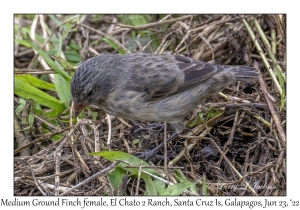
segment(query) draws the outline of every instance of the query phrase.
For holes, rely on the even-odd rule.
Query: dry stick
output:
[[[196,15],[186,15],[181,17],[165,20],[147,24],[139,26],[132,26],[128,25],[118,24],[119,26],[125,28],[129,28],[133,30],[143,30],[151,27],[158,26],[165,24],[168,24],[173,23],[179,21],[185,20],[195,16],[198,16]]]
[[[36,30],[37,24],[39,17],[39,15],[36,15],[32,23],[31,29],[30,32],[30,36],[32,40],[36,40],[35,36],[35,32]],[[51,68],[49,66],[44,59],[40,56],[39,56],[38,52],[34,50],[35,55],[37,55],[37,57],[40,63],[43,67],[43,68],[47,69]],[[34,63],[31,63],[34,61],[32,60],[28,67],[28,68],[32,68],[32,67]],[[34,56],[33,60],[35,58]]]
[[[112,126],[111,117],[112,116],[106,113],[106,116],[108,128],[108,134],[107,145],[110,145],[111,141]]]
[[[190,152],[196,145],[197,141],[196,140],[194,141],[185,148],[172,160],[168,163],[168,166],[171,166],[175,164],[183,157],[186,152]],[[207,127],[199,136],[200,138],[198,139],[202,139],[202,137],[204,137],[211,131],[213,127]]]
[[[119,138],[122,139],[123,142],[126,148],[127,152],[127,153],[131,154],[132,151],[131,150],[127,141],[124,136],[124,130],[123,130],[125,126],[124,123],[123,124],[121,120],[120,133]],[[124,121],[123,118],[122,120]]]
[[[272,116],[274,120],[276,126],[278,130],[279,134],[281,138],[281,141],[285,147],[286,143],[286,140],[285,133],[282,127],[277,113],[273,104],[268,95],[269,95],[268,91],[267,90],[266,85],[261,75],[260,75],[258,79],[258,80],[260,84],[262,92],[263,91],[265,98],[270,110]]]
[[[151,166],[153,165],[147,166],[143,165],[142,168],[143,169],[151,168],[152,169],[164,169],[164,166]],[[184,167],[176,166],[169,166],[166,168],[171,169],[184,169]],[[133,165],[129,166],[122,167],[125,168],[140,168],[140,165],[136,166],[138,165]]]
[[[199,35],[202,40],[208,45],[211,50],[212,58],[213,63],[215,59],[213,58],[215,57],[214,54],[214,50],[210,44],[208,40],[206,40],[206,39],[202,34],[201,32]]]
[[[136,191],[135,195],[138,196],[139,188],[138,190],[139,186],[141,177],[142,167],[142,162],[143,162],[141,159],[140,164],[138,171],[138,177],[136,187]]]
[[[200,32],[202,33],[200,34],[205,33],[211,29],[212,28],[216,26],[224,23],[230,21],[243,18],[244,17],[238,17],[234,18],[229,18],[224,20],[220,20],[215,22],[211,24],[206,24],[196,28],[189,30],[180,42],[174,51],[178,53],[179,52],[178,50],[179,48],[191,33],[195,33],[199,31],[204,29],[204,31]]]
[[[272,78],[273,82],[274,82],[277,89],[281,96],[283,93],[282,89],[270,65],[265,56],[263,51],[258,42],[251,28],[245,19],[243,19],[243,22],[248,32],[258,51],[260,55],[262,60],[263,60],[264,64]]]
[[[229,145],[233,144],[232,143],[234,134],[235,134],[236,126],[238,119],[239,114],[239,110],[237,108],[235,115],[232,127],[228,141],[226,146]]]
[[[161,22],[167,19],[172,16],[172,14],[168,14],[170,15],[167,15],[157,22]]]
[[[54,70],[50,69],[15,69],[14,72],[14,74],[50,74],[57,73]]]
[[[104,173],[106,173],[110,171],[116,167],[116,166],[119,162],[120,161],[116,161],[114,162],[109,166],[99,172],[95,174],[78,184],[64,192],[65,193],[60,194],[60,196],[65,195],[69,192],[74,191],[72,190],[76,189],[81,186],[91,181],[99,176]]]
[[[55,195],[58,196],[59,194],[60,177],[59,175],[60,173],[60,162],[62,150],[62,148],[64,144],[69,138],[72,134],[76,128],[75,126],[68,134],[65,138],[57,147],[55,150],[54,154],[55,168],[55,175],[56,173],[55,180]]]
[[[257,119],[258,120],[263,123],[270,128],[271,128],[271,123],[270,123],[266,120],[260,116],[256,114],[251,113],[253,117]]]
[[[228,148],[227,150],[227,146],[232,144],[234,134],[235,134],[237,122],[238,122],[239,111],[237,109],[236,112],[233,124],[230,135],[227,142],[225,143],[223,151],[224,151],[224,155],[226,155],[229,150]],[[221,156],[217,164],[217,165],[219,168],[223,159],[223,156]]]
[[[82,26],[101,35],[102,36],[103,36],[109,39],[119,46],[119,47],[125,51],[126,51],[127,54],[131,54],[131,53],[126,47],[113,37],[102,32],[87,25],[83,24],[79,24],[77,25]]]
[[[116,117],[119,121],[125,125],[130,128],[132,128],[132,126],[126,122],[123,118],[117,117]]]
[[[282,25],[279,19],[279,15],[275,15],[272,17],[274,17],[276,24],[278,32],[280,32],[281,37],[283,38],[284,43],[285,45],[285,34],[283,30]]]
[[[62,129],[50,123],[42,118],[37,116],[33,114],[31,115],[36,118],[50,127],[58,131],[61,131]]]
[[[222,50],[225,46],[229,42],[234,38],[231,37],[227,39],[225,39],[221,42],[214,45],[213,44],[213,53],[214,51],[216,55],[218,51]],[[207,51],[200,57],[204,60],[208,59],[211,56],[212,52],[212,51]]]
[[[101,145],[100,140],[98,127],[101,125],[97,125],[97,126],[92,124],[91,127],[92,127],[94,131],[95,147],[95,152],[100,152],[101,150]],[[100,156],[96,156],[96,159],[99,160],[100,160]]]
[[[62,130],[52,133],[46,134],[43,136],[34,140],[34,141],[27,143],[29,144],[23,145],[24,146],[17,148],[19,149],[14,150],[14,154],[16,154],[20,152],[22,150],[32,145],[33,144],[34,144],[43,140],[46,138],[49,138],[53,136],[64,132],[70,129],[72,127],[68,127],[66,128],[65,128]]]
[[[173,32],[174,31],[171,32],[166,35],[165,36],[163,40],[161,42],[159,46],[155,52],[156,55],[159,51],[160,52],[161,47],[163,46],[167,39]]]
[[[268,105],[267,104],[261,103],[239,103],[223,102],[218,102],[214,103],[206,103],[205,106],[212,107],[225,107],[236,108],[249,107],[253,107],[264,108]]]
[[[166,175],[166,177],[168,177],[168,173],[167,166],[168,168],[167,157],[167,124],[165,120],[164,125],[164,168]]]
[[[250,56],[254,58],[261,58],[261,56],[260,55],[252,54],[251,52]],[[268,57],[267,60],[268,61],[272,63],[274,62],[270,59]]]
[[[46,189],[44,186],[44,188],[46,192],[43,191],[40,181],[36,179],[36,177],[32,168],[30,164],[26,161],[22,159],[20,159],[18,160],[22,162],[20,163],[24,163],[23,164],[28,166],[30,171],[32,175],[32,177],[36,186],[44,196],[49,195],[50,195],[50,193],[47,187]]]
[[[281,150],[281,151],[276,162],[275,172],[277,173],[278,170],[282,162],[285,151],[283,150]]]
[[[240,179],[244,177],[234,168],[234,167],[228,159],[224,154],[222,151],[212,138],[210,140],[213,145],[214,143],[214,145],[222,156],[223,156],[223,158],[228,164],[233,171],[237,174]],[[257,194],[254,190],[249,184],[246,180],[245,183],[248,188],[251,192],[252,194],[257,196]]]
[[[15,55],[15,57],[22,57],[26,55],[27,54],[32,53],[35,51],[32,49],[29,49],[22,51]]]
[[[39,17],[41,27],[42,29],[43,36],[45,39],[48,35],[46,28],[46,24],[44,19],[44,15],[39,15],[40,19]],[[50,47],[48,42],[45,46],[45,50],[48,51],[50,50]]]
[[[86,176],[91,173],[87,165],[82,157],[76,148],[74,148],[74,152],[78,158],[80,162],[81,163],[84,170],[83,171],[83,172],[85,175]]]

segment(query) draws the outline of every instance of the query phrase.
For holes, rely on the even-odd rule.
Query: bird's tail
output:
[[[234,74],[236,81],[250,81],[257,78],[260,74],[260,70],[253,67],[247,66],[224,66],[224,68],[229,70],[233,72],[234,72]]]

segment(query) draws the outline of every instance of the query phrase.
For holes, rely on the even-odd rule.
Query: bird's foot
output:
[[[160,124],[161,123],[155,123],[151,124],[148,124],[150,125],[146,128],[139,128],[135,130],[134,131],[132,134],[132,136],[136,136],[136,135],[141,133],[142,131],[157,130],[157,134],[162,133],[164,129],[164,123]]]
[[[158,145],[158,146],[151,150],[143,152],[139,152],[135,154],[138,157],[146,161],[147,161],[151,158],[156,157],[156,159],[162,159],[163,161],[163,156],[159,155],[156,155],[156,154],[160,148],[161,149],[164,145],[164,142],[163,142]],[[176,133],[172,134],[167,140],[166,138],[166,143],[167,143],[174,139],[174,138],[179,134]]]
[[[135,154],[137,157],[145,161],[149,161],[148,160],[153,158],[155,157],[157,159],[163,159],[163,156],[159,155],[156,154],[157,150],[155,149],[157,148],[150,150],[149,151],[139,152]]]

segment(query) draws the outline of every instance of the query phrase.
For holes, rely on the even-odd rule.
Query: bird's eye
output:
[[[86,97],[91,97],[94,93],[93,89],[92,91],[91,89],[86,95]]]

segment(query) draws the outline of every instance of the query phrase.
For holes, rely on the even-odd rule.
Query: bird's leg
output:
[[[156,154],[158,150],[162,148],[164,146],[164,142],[163,142],[160,144],[155,148],[149,151],[141,152],[136,153],[137,156],[142,159],[146,161],[147,161]],[[170,136],[166,141],[167,142],[168,142],[174,139],[178,134],[176,131],[175,133]]]

